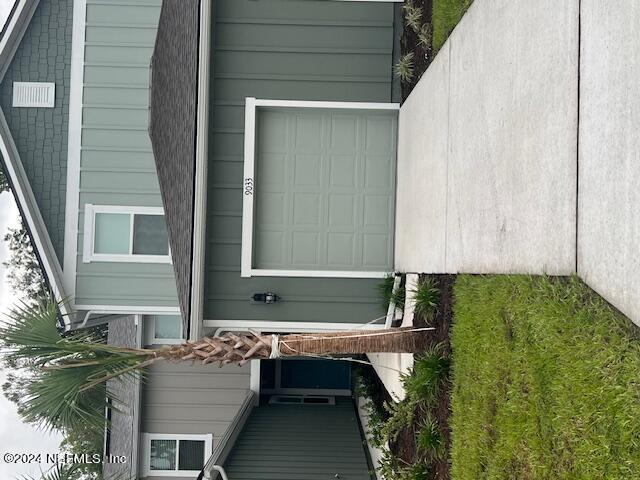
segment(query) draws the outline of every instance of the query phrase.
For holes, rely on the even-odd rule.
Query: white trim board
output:
[[[180,314],[180,311],[179,307],[146,306],[139,306],[131,305],[127,306],[115,305],[100,305],[78,304],[74,306],[78,310],[90,311],[93,314],[135,315],[151,315],[174,314]]]
[[[63,276],[65,288],[70,298],[71,306],[75,305],[77,256],[78,250],[79,194],[81,150],[84,64],[86,23],[86,0],[74,0],[73,5],[72,45],[71,57],[70,80],[69,117],[67,172],[67,181],[65,215],[65,233],[63,267]]]
[[[196,133],[196,151],[194,192],[192,260],[191,297],[189,327],[189,336],[192,341],[201,337],[202,323],[204,304],[204,290],[206,238],[208,144],[209,126],[209,98],[211,11],[211,0],[202,0],[200,4],[200,23],[198,87]]]
[[[215,328],[216,330],[231,331],[246,331],[250,330],[276,332],[283,332],[298,333],[309,332],[332,331],[370,330],[385,329],[385,324],[379,324],[347,323],[302,322],[280,321],[240,320],[205,320],[202,321],[205,328]]]
[[[308,101],[257,99],[253,97],[246,97],[245,109],[243,191],[242,228],[241,257],[241,277],[247,278],[260,276],[283,277],[311,277],[334,278],[384,278],[388,272],[379,271],[317,270],[265,269],[258,269],[253,267],[254,217],[255,198],[254,193],[255,164],[256,116],[257,108],[262,107],[335,109],[393,111],[399,111],[400,105],[395,103]]]
[[[16,0],[17,4],[13,13],[8,20],[4,34],[0,40],[0,81],[4,80],[6,72],[23,38],[25,32],[39,4],[39,0]]]

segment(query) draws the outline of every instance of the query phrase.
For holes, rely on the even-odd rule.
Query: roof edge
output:
[[[18,153],[3,112],[0,107],[0,151],[5,169],[5,173],[10,184],[11,190],[27,229],[37,257],[45,277],[55,299],[59,303],[65,330],[69,330],[71,323],[70,312],[67,305],[68,298],[65,293],[62,280],[62,270],[49,235]]]
[[[196,131],[196,145],[193,221],[191,279],[189,333],[189,338],[195,340],[201,337],[203,329],[204,293],[204,266],[206,247],[207,180],[208,152],[210,86],[209,81],[211,68],[210,63],[212,7],[212,0],[200,0],[200,11],[199,46]]]
[[[3,34],[0,40],[0,81],[2,81],[10,64],[14,57],[18,47],[23,39],[26,30],[31,21],[40,0],[18,0],[14,6],[3,30]]]

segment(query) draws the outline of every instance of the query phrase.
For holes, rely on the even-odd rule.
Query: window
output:
[[[184,342],[182,319],[180,315],[149,315],[144,317],[143,323],[145,342],[146,345],[176,344]]]
[[[170,263],[168,236],[165,219],[162,208],[150,207],[104,206],[85,204],[85,210],[83,259],[85,263],[97,261],[122,262]]]
[[[198,475],[212,452],[212,435],[208,434],[200,435],[162,434],[146,433],[144,437],[145,446],[144,471],[145,476],[174,476],[178,477],[190,475]]]

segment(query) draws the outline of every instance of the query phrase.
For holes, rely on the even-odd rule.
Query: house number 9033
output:
[[[244,183],[244,194],[247,195],[253,195],[254,189],[254,185],[253,178],[245,178]]]

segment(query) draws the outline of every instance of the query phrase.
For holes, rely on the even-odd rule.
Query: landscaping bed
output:
[[[368,409],[374,442],[386,452],[380,470],[385,478],[397,480],[449,479],[448,453],[450,445],[450,439],[448,422],[450,409],[450,386],[448,379],[451,352],[449,334],[452,317],[452,293],[455,277],[450,275],[421,276],[418,288],[418,297],[422,291],[421,307],[417,305],[414,326],[432,326],[436,329],[427,335],[425,350],[416,354],[413,374],[404,377],[403,381],[407,394],[405,399],[395,403],[376,379],[373,370],[361,369],[359,373],[361,388],[359,393],[372,401]],[[404,304],[404,293],[389,294],[389,285],[393,282],[387,281],[384,298],[391,299],[397,304]]]
[[[400,60],[395,67],[395,73],[401,79],[402,101],[407,98],[442,46],[473,1],[474,0],[406,0],[403,9],[403,29],[400,42],[401,48]]]
[[[407,399],[394,404],[379,383],[375,405],[374,433],[382,447],[389,445],[379,471],[389,480],[451,479],[456,480],[498,479],[623,479],[640,477],[640,329],[578,279],[522,276],[437,275],[421,277],[420,285],[428,285],[437,291],[437,300],[428,315],[417,315],[414,324],[434,326],[425,351],[417,354],[413,372],[403,378]]]

